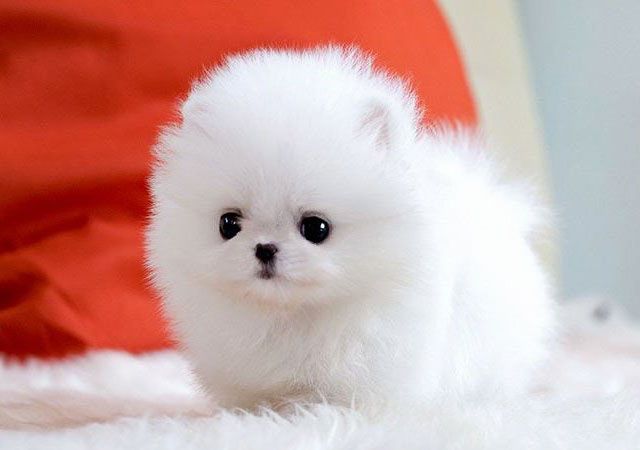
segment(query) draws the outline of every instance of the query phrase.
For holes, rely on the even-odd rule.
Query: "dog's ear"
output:
[[[182,121],[182,126],[188,129],[193,129],[210,138],[210,134],[205,125],[207,113],[209,109],[207,104],[202,99],[194,98],[194,95],[190,95],[180,106],[180,113]]]
[[[394,126],[391,112],[387,106],[382,102],[378,100],[369,100],[362,109],[360,121],[357,132],[363,136],[372,138],[377,148],[387,151],[393,147]]]

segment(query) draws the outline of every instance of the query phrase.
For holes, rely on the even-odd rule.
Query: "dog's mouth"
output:
[[[268,280],[272,279],[276,277],[276,272],[274,266],[271,264],[263,264],[260,268],[257,273],[257,277],[263,280]]]
[[[277,270],[275,264],[269,263],[265,264],[261,264],[255,274],[255,279],[262,281],[268,282],[269,285],[281,287],[291,287],[304,288],[317,287],[322,284],[320,280],[301,278],[293,277],[290,275]],[[267,285],[262,285],[263,289]]]

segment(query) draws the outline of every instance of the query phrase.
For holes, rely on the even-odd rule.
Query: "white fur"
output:
[[[464,132],[422,129],[414,95],[400,81],[372,68],[371,61],[352,49],[325,48],[302,52],[260,50],[231,58],[195,85],[181,109],[182,122],[163,131],[157,147],[158,163],[151,183],[154,205],[148,236],[148,260],[177,335],[205,387],[222,406],[252,408],[262,403],[303,398],[372,409],[389,404],[424,403],[441,395],[470,397],[516,393],[525,387],[532,370],[543,359],[555,319],[546,280],[528,242],[537,214],[518,189],[498,181],[480,146]],[[332,235],[318,246],[301,237],[297,225],[306,211],[320,215],[332,222]],[[264,280],[257,277],[256,243],[277,243],[276,278]],[[219,216],[230,209],[242,211],[242,232],[224,242],[218,231]]]
[[[252,414],[222,411],[210,415],[203,395],[192,385],[187,363],[178,354],[169,351],[140,355],[100,351],[62,361],[32,360],[22,364],[0,358],[0,448],[13,450],[54,448],[59,449],[302,449],[439,449],[444,450],[523,449],[637,450],[640,437],[640,327],[614,305],[605,306],[609,313],[606,317],[598,313],[604,306],[592,301],[583,301],[561,311],[567,330],[543,377],[535,380],[540,386],[536,393],[509,401],[490,399],[480,402],[438,402],[417,410],[404,407],[372,420],[355,410],[322,404],[284,417],[269,411]]]

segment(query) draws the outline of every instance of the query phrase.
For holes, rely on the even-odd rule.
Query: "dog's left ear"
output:
[[[385,104],[378,100],[370,100],[365,105],[362,111],[358,129],[358,133],[366,137],[371,137],[378,148],[384,151],[388,151],[393,147],[394,127],[392,115],[390,110]]]

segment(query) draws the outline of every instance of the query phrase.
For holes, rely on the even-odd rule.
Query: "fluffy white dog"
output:
[[[554,324],[553,306],[543,271],[528,242],[538,214],[521,192],[497,179],[478,145],[464,133],[423,128],[414,95],[401,81],[373,68],[371,60],[357,51],[330,47],[301,52],[262,50],[231,57],[196,84],[181,108],[182,122],[164,130],[157,146],[158,161],[151,183],[154,205],[148,236],[148,260],[174,330],[205,387],[222,406],[249,408],[291,399],[320,400],[364,408],[432,401],[439,397],[511,394],[525,388],[533,369],[543,359]]]

